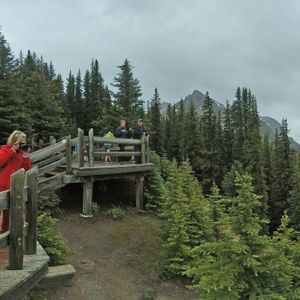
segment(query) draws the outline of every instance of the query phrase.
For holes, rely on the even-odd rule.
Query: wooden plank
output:
[[[24,218],[23,214],[24,208],[24,191],[25,173],[24,169],[20,169],[11,176],[10,197],[10,211],[9,209],[10,220],[9,233],[10,231],[9,245],[10,243],[9,252],[9,264],[8,268],[12,270],[17,270],[22,269],[23,265],[23,234]]]
[[[54,169],[55,169],[62,164],[64,164],[66,161],[66,157],[64,157],[59,160],[54,162],[39,169],[39,174],[42,174]]]
[[[137,176],[136,179],[136,208],[140,210],[144,209],[143,208],[143,198],[144,180],[144,176]]]
[[[145,154],[146,156],[145,149],[146,151],[145,146],[145,135],[142,135],[141,140],[141,163],[144,164],[146,163],[146,158]]]
[[[34,165],[38,167],[39,168],[40,168],[51,163],[56,161],[62,158],[63,156],[64,158],[64,153],[59,153],[59,154],[48,158],[39,162],[35,164]]]
[[[71,174],[72,172],[72,144],[71,137],[70,135],[66,137],[66,146],[66,172],[67,174]]]
[[[9,231],[6,232],[1,234],[0,235],[0,248],[7,247],[5,246],[9,245]]]
[[[78,152],[78,156],[79,166],[82,167],[84,166],[84,133],[82,129],[78,128],[78,141],[79,139],[78,143],[79,147]]]
[[[141,152],[127,152],[125,151],[121,152],[117,152],[111,151],[113,152],[109,152],[109,154],[106,152],[94,152],[94,155],[104,156],[108,155],[112,157],[117,157],[121,156],[126,157],[137,156],[141,156]]]
[[[27,234],[25,240],[25,254],[36,254],[37,240],[37,206],[38,196],[37,192],[38,188],[37,175],[38,177],[38,170],[36,166],[26,173],[27,178],[28,192],[28,201],[26,207],[26,217],[25,219],[28,224],[28,229]]]
[[[92,180],[88,180],[88,181],[83,182],[83,215],[87,217],[91,217],[92,215],[92,206],[93,188],[93,182]]]
[[[48,266],[49,258],[48,256],[38,243],[37,250],[37,255],[24,255],[24,269],[16,271],[14,270],[0,270],[0,299],[3,300],[21,299],[47,274],[48,270]]]
[[[46,158],[52,155],[53,154],[60,152],[65,149],[65,146],[63,142],[59,142],[59,143],[54,144],[31,153],[30,157],[31,157],[32,162],[36,162]]]
[[[133,145],[137,145],[141,144],[141,140],[137,139],[132,139],[114,138],[107,138],[94,136],[93,139],[94,143],[103,143],[118,144]]]
[[[66,174],[66,172],[62,172],[54,176],[38,182],[38,190],[41,191],[47,189],[49,189],[49,187],[58,188],[65,185],[63,181],[63,179]]]
[[[107,164],[109,165],[102,165],[97,167],[87,168],[77,168],[73,167],[73,171],[74,175],[79,176],[92,176],[107,175],[116,174],[133,173],[142,172],[153,171],[154,169],[154,165],[152,164],[147,164],[141,165],[143,164],[121,165],[111,165]]]
[[[6,191],[0,192],[0,211],[6,209],[10,208],[9,207],[9,199],[10,191],[8,190]]]
[[[79,183],[81,182],[80,177],[78,177],[74,175],[68,175],[68,174],[64,176],[63,179],[63,183],[66,184],[75,183]]]
[[[94,163],[94,155],[93,157],[94,147],[93,138],[94,132],[92,128],[89,130],[88,137],[88,153],[89,153],[88,157],[89,167],[93,167]]]

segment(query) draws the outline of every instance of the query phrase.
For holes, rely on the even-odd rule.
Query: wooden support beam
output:
[[[143,199],[144,181],[144,176],[136,176],[136,208],[140,210],[143,210]]]
[[[37,212],[38,190],[38,180],[37,182],[38,170],[36,166],[26,173],[27,177],[28,195],[28,200],[26,206],[26,222],[28,226],[27,234],[25,238],[25,254],[36,254],[37,248]]]
[[[24,208],[24,191],[25,173],[24,169],[20,169],[11,176],[10,197],[10,206],[9,215],[10,219],[9,234],[9,264],[8,268],[12,270],[17,270],[22,269],[23,265],[23,234],[24,218],[23,214]]]
[[[85,180],[87,181],[83,182],[83,212],[81,216],[86,217],[92,217],[92,207],[93,189],[93,180],[92,178],[89,180]]]
[[[141,140],[141,163],[144,164],[146,163],[146,156],[145,141],[145,135],[142,135]]]
[[[70,135],[66,137],[66,146],[66,174],[70,175],[71,173],[72,175],[72,144],[71,137]]]
[[[93,167],[94,163],[94,155],[93,157],[94,145],[93,138],[94,132],[92,128],[91,128],[88,133],[88,157],[89,167]]]
[[[78,151],[78,155],[79,167],[84,167],[84,131],[82,129],[78,128],[78,149],[79,147]]]

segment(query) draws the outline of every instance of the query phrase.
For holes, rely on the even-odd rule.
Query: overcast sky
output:
[[[79,68],[84,72],[89,66],[92,58],[97,58],[106,83],[110,85],[124,59],[128,58],[134,67],[134,74],[140,81],[144,95],[143,100],[149,100],[152,96],[156,86],[163,101],[174,102],[198,89],[203,92],[209,91],[213,98],[223,103],[232,100],[237,86],[248,86],[257,97],[260,114],[273,117],[280,121],[285,116],[288,120],[291,135],[300,142],[300,1],[296,0],[172,0],[30,0],[8,1],[0,0],[0,27],[15,54],[30,49],[43,56],[47,62],[52,60],[57,72],[66,77],[70,69],[76,74]]]

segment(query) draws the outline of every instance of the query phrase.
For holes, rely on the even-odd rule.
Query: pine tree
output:
[[[300,232],[300,165],[299,154],[295,154],[293,158],[293,166],[292,185],[293,187],[291,191],[290,195],[288,199],[288,214],[290,218],[290,222],[294,229],[295,229]]]
[[[224,151],[225,172],[229,171],[233,163],[233,151],[234,135],[232,121],[231,113],[231,109],[227,101],[224,116],[223,124],[224,128],[223,131]]]
[[[161,114],[160,115],[161,102],[159,94],[157,88],[155,88],[154,95],[151,101],[150,108],[150,121],[151,125],[150,129],[151,135],[150,143],[151,149],[153,149],[157,154],[162,155],[163,153],[162,137]]]
[[[20,98],[17,92],[19,87],[16,87],[17,79],[17,62],[14,57],[8,44],[0,30],[0,108],[0,141],[2,144],[6,143],[7,138],[13,130],[19,129],[28,132],[30,129],[30,125],[29,118],[24,109],[24,105],[21,104]]]
[[[63,109],[57,95],[57,90],[54,81],[50,79],[45,68],[45,64],[42,60],[37,58],[36,54],[31,54],[29,50],[28,53],[24,61],[24,63],[20,68],[18,79],[20,86],[20,97],[24,102],[24,106],[28,115],[30,116],[32,131],[31,133],[37,135],[37,138],[41,138],[47,141],[51,135],[57,138],[64,136],[66,123],[63,112]]]
[[[205,98],[202,108],[202,115],[201,119],[202,127],[203,145],[201,153],[200,151],[201,163],[201,180],[203,188],[204,193],[208,194],[216,179],[216,172],[215,157],[214,157],[216,149],[215,147],[216,143],[216,118],[215,114],[213,110],[212,100],[209,95],[207,91]]]
[[[82,128],[83,122],[82,118],[83,108],[83,96],[81,74],[80,70],[79,70],[76,77],[75,90],[75,98],[74,96],[75,103],[74,118],[75,124],[75,128]]]
[[[67,81],[66,91],[65,102],[64,110],[65,110],[68,122],[69,125],[72,131],[72,134],[75,135],[77,130],[76,117],[76,110],[75,91],[75,79],[70,70],[69,75]]]
[[[232,120],[233,134],[234,138],[233,143],[233,159],[242,161],[242,160],[244,153],[244,132],[243,115],[241,94],[241,90],[239,86],[236,92],[236,99],[233,103],[231,108]]]
[[[237,182],[238,196],[232,199],[229,214],[221,220],[225,227],[230,223],[230,229],[228,233],[223,235],[221,239],[213,242],[207,242],[191,250],[194,261],[187,266],[185,274],[193,278],[193,288],[197,290],[202,300],[223,299],[296,299],[299,294],[299,277],[300,271],[296,258],[299,254],[299,246],[293,240],[292,234],[287,225],[287,221],[283,219],[282,225],[273,239],[265,235],[260,235],[262,223],[256,212],[260,204],[260,199],[255,193],[251,183],[253,179],[249,176],[237,176]]]
[[[114,79],[114,83],[112,85],[118,90],[114,94],[114,100],[115,108],[120,117],[124,118],[130,123],[135,121],[138,117],[143,117],[144,113],[144,103],[141,99],[142,94],[140,85],[138,79],[134,78],[133,72],[133,68],[128,60],[129,59],[125,59],[123,65],[119,66],[120,71]]]
[[[199,120],[193,102],[191,102],[185,115],[183,133],[183,138],[182,145],[184,149],[183,156],[185,159],[188,158],[195,174],[199,179],[201,174],[201,160],[199,156],[202,146],[202,139]]]
[[[163,210],[161,215],[165,221],[163,224],[163,238],[165,242],[163,246],[164,266],[166,274],[179,275],[183,272],[183,265],[187,258],[189,250],[189,237],[187,227],[188,220],[187,219],[189,208],[187,197],[185,195],[182,186],[182,176],[177,168],[177,167],[174,161],[170,167],[170,172],[167,184],[167,189],[166,200],[163,206]]]
[[[161,160],[159,156],[154,152],[151,152],[151,156],[150,161],[155,164],[154,165],[154,172],[150,175],[146,177],[145,184],[144,196],[145,198],[145,207],[149,210],[155,213],[159,213],[161,211],[162,203],[164,202],[166,195],[166,189],[163,178],[162,179],[161,172]]]
[[[276,137],[274,148],[274,160],[273,164],[274,168],[274,178],[272,186],[271,197],[269,201],[270,213],[270,229],[272,233],[279,225],[283,212],[287,209],[287,202],[292,185],[292,176],[291,157],[290,142],[288,136],[288,129],[287,120],[283,118],[279,133]]]
[[[169,103],[167,107],[166,113],[163,124],[163,147],[167,158],[170,158],[170,151],[169,144],[171,133],[171,117],[172,107],[170,103]]]

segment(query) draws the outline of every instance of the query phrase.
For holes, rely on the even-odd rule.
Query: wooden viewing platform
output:
[[[0,192],[0,210],[9,209],[10,215],[10,225],[9,232],[0,235],[0,299],[18,299],[25,295],[30,289],[44,277],[47,272],[49,258],[37,241],[37,205],[38,193],[47,190],[55,190],[67,184],[82,183],[83,189],[83,216],[92,217],[93,184],[97,181],[130,178],[135,180],[136,186],[136,205],[137,209],[143,209],[143,198],[144,178],[153,171],[154,166],[150,161],[149,137],[142,136],[142,140],[132,139],[111,139],[93,136],[93,128],[89,130],[88,136],[84,136],[84,132],[78,128],[78,137],[72,139],[70,135],[64,140],[31,153],[33,168],[25,173],[22,168],[11,176],[11,187],[9,191]],[[113,145],[111,153],[100,151],[103,143],[108,143]],[[106,164],[101,160],[106,154],[118,160]],[[132,156],[140,158],[140,163],[134,164],[129,161]],[[126,145],[126,151],[118,152],[118,145]],[[129,160],[118,163],[119,157],[125,157]]]

